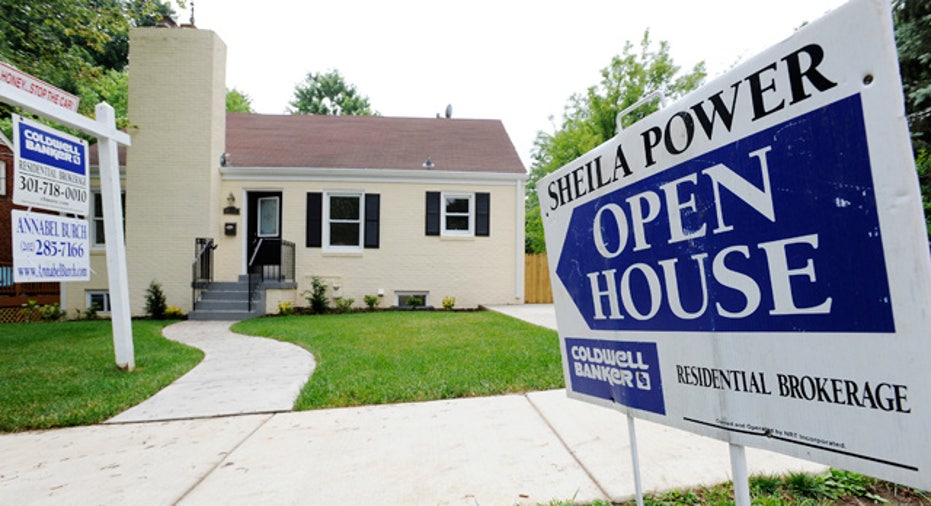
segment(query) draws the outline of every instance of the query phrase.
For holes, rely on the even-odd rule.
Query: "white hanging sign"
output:
[[[59,131],[53,128],[14,114],[13,119],[14,133],[14,186],[13,199],[15,204],[64,212],[84,216],[89,214],[89,182],[88,143],[84,140]]]

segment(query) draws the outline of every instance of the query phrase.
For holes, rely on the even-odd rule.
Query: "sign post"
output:
[[[931,422],[931,335],[931,267],[921,201],[904,111],[890,8],[886,0],[852,0],[824,18],[805,26],[791,37],[615,136],[538,183],[568,395],[730,443],[737,496],[747,498],[743,446],[759,447],[925,489],[931,488],[931,443],[925,435]]]
[[[109,104],[101,103],[96,106],[96,121],[73,111],[78,103],[51,99],[48,90],[55,88],[32,77],[38,85],[21,85],[26,79],[16,80],[9,76],[9,65],[3,65],[0,74],[0,101],[17,106],[63,125],[75,128],[97,137],[100,148],[100,173],[107,240],[108,273],[111,297],[111,315],[116,362],[119,368],[130,371],[135,367],[126,265],[125,245],[122,231],[123,214],[120,198],[119,170],[116,144],[131,145],[130,136],[116,129],[113,109]]]

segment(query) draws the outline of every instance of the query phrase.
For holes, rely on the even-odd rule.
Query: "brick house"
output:
[[[428,305],[439,306],[444,296],[456,297],[458,307],[523,302],[524,186],[527,174],[504,128],[499,120],[236,114],[225,112],[225,45],[213,32],[189,28],[141,28],[131,31],[129,109],[133,145],[126,150],[124,176],[127,261],[133,315],[143,313],[145,289],[152,280],[161,283],[169,304],[204,315],[210,291],[235,291],[230,283],[258,277],[262,282],[253,313],[275,312],[280,301],[303,307],[314,276],[325,283],[330,297],[352,298],[359,307],[366,295],[378,295],[381,307],[404,305],[411,294],[423,297]],[[90,283],[68,283],[66,305],[77,310],[93,301],[107,305],[104,242],[95,239],[91,262],[95,273]],[[91,214],[100,215],[95,201]]]

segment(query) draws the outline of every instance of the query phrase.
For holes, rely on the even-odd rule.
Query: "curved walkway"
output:
[[[201,349],[206,355],[200,364],[149,399],[110,419],[105,423],[116,423],[173,420],[231,415],[291,411],[296,398],[314,370],[315,362],[311,354],[299,346],[270,339],[237,334],[229,331],[232,321],[183,321],[165,328],[162,333],[169,339]]]

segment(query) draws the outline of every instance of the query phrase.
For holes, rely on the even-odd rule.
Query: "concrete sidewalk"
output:
[[[634,494],[626,418],[618,412],[567,398],[564,390],[492,397],[287,413],[299,388],[310,374],[297,372],[308,363],[281,366],[279,352],[290,357],[295,352],[277,342],[231,334],[227,323],[187,322],[166,328],[171,337],[208,350],[204,363],[145,403],[101,425],[0,436],[0,504],[286,504],[477,505],[546,504],[555,499],[587,503],[597,499],[626,500]],[[721,482],[730,479],[728,444],[638,419],[637,429],[642,481],[647,492]],[[749,473],[818,472],[826,467],[748,447],[747,456]],[[556,326],[551,306],[510,306],[493,309],[546,326]],[[176,419],[183,416],[202,418],[126,424],[130,420]],[[260,385],[250,382],[266,376],[277,379]],[[229,412],[250,413],[237,416],[219,416]]]

